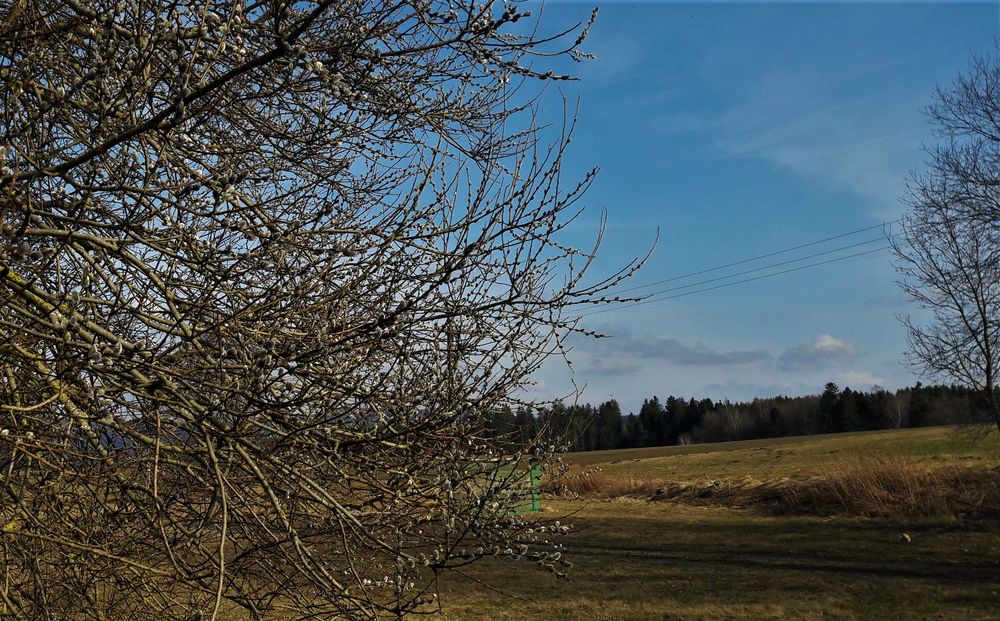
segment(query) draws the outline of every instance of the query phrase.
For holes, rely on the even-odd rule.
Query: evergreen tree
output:
[[[667,428],[666,414],[662,405],[657,396],[654,396],[650,399],[644,400],[643,404],[640,410],[639,418],[645,431],[645,436],[644,441],[640,446],[657,446],[666,444]]]
[[[838,425],[836,419],[836,409],[840,396],[840,391],[838,386],[832,382],[828,382],[825,386],[819,402],[820,418],[823,432],[830,432],[836,429]]]
[[[687,419],[687,410],[685,401],[681,398],[669,396],[666,402],[665,414],[667,423],[667,428],[664,440],[664,444],[671,445],[676,444],[680,435],[686,431],[684,427]]]
[[[910,390],[910,401],[908,415],[911,427],[919,427],[928,424],[931,417],[931,412],[930,401],[927,394],[928,390],[918,381],[914,387]]]
[[[620,444],[622,424],[622,415],[620,407],[617,401],[613,399],[602,404],[599,408],[595,419],[596,435],[596,450],[603,450],[619,448]]]
[[[845,387],[841,393],[834,410],[834,426],[831,432],[841,432],[859,430],[858,393],[853,392],[849,387]]]
[[[642,420],[632,412],[627,417],[625,424],[625,447],[630,448],[645,446],[647,439],[647,432]]]

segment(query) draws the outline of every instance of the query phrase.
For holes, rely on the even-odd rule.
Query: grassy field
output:
[[[928,464],[1000,464],[1000,442],[995,434],[985,437],[972,431],[947,427],[926,428],[847,433],[695,445],[585,452],[568,454],[567,461],[580,466],[599,466],[607,472],[681,479],[706,476],[721,478],[750,474],[757,477],[776,476],[803,477],[822,473],[841,466],[847,460],[863,457],[900,457],[920,459]]]
[[[740,506],[672,500],[651,501],[638,494],[617,499],[551,498],[544,503],[542,519],[570,514],[575,528],[565,543],[575,564],[569,579],[559,580],[546,572],[482,563],[469,570],[472,577],[503,589],[504,595],[461,577],[444,582],[442,618],[456,621],[494,619],[731,619],[917,619],[994,620],[1000,617],[1000,515],[980,515],[978,520],[932,519],[901,514],[861,517],[847,509],[824,516],[792,512],[781,514],[748,503]],[[943,428],[936,428],[711,445],[575,454],[567,458],[584,468],[600,467],[605,473],[663,484],[700,478],[809,481],[858,476],[857,463],[900,464],[928,471],[998,472],[1000,444],[995,436],[975,438]],[[997,489],[969,489],[970,494],[997,493]],[[903,530],[912,536],[911,543],[899,543]],[[980,484],[997,487],[997,477]]]

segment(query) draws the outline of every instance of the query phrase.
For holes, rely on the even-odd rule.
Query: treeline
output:
[[[499,412],[495,418],[495,432],[510,438],[515,444],[533,438],[539,432],[555,437],[567,437],[572,451],[583,451],[714,442],[815,434],[966,423],[983,419],[986,411],[974,391],[958,386],[925,386],[918,382],[915,386],[891,392],[885,390],[857,391],[828,383],[820,395],[789,397],[758,398],[748,402],[730,402],[668,396],[663,402],[656,396],[645,400],[638,413],[623,414],[617,401],[611,400],[598,405],[557,403],[534,414],[526,410]]]

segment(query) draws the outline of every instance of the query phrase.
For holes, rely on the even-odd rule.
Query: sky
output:
[[[611,307],[584,317],[582,325],[609,335],[605,339],[570,338],[572,367],[554,357],[537,374],[529,396],[543,399],[569,397],[581,387],[580,401],[596,403],[615,397],[627,413],[651,395],[739,400],[770,396],[820,393],[828,380],[858,390],[905,387],[922,378],[902,362],[907,343],[899,315],[922,316],[898,288],[881,226],[904,215],[905,178],[927,161],[923,148],[936,140],[925,113],[936,87],[948,87],[976,54],[995,53],[1000,15],[997,3],[610,3],[603,3],[583,49],[597,57],[581,65],[560,64],[580,79],[548,91],[542,101],[542,117],[559,123],[563,97],[580,110],[564,175],[577,178],[596,165],[601,171],[585,199],[588,211],[567,233],[567,240],[582,247],[592,243],[603,211],[609,220],[592,279],[611,273],[656,243],[651,259],[623,289],[668,280],[630,295],[668,290],[644,305]],[[551,1],[543,7],[542,24],[563,25],[587,19],[593,4]],[[830,260],[835,261],[728,287],[731,282]],[[685,278],[679,277],[779,251],[777,255]]]

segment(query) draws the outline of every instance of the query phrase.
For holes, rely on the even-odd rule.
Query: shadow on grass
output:
[[[995,532],[967,532],[929,528],[914,530],[911,544],[898,543],[899,528],[878,521],[834,518],[768,516],[718,507],[688,507],[658,503],[602,503],[590,503],[572,518],[578,529],[566,540],[567,556],[577,561],[569,580],[555,580],[545,574],[488,563],[474,569],[476,577],[526,599],[513,599],[461,583],[447,583],[445,617],[451,619],[917,619],[994,619],[998,608],[997,579],[1000,574],[1000,536]],[[550,511],[566,513],[580,508],[579,504],[559,503]]]

